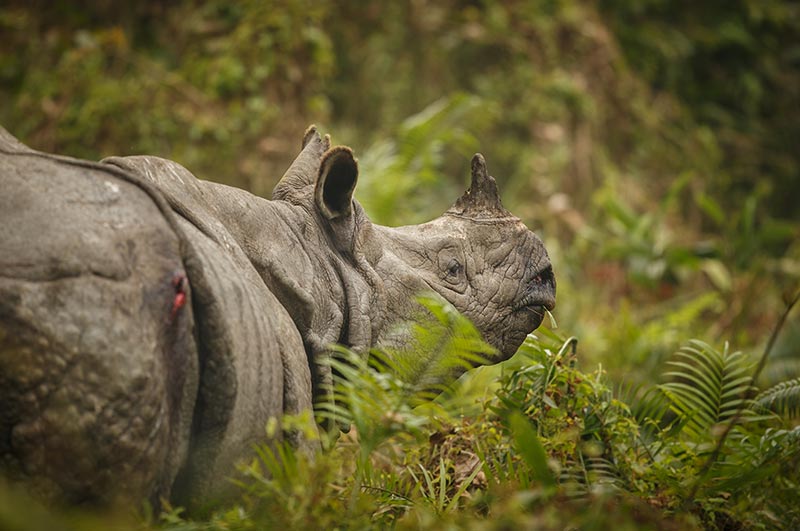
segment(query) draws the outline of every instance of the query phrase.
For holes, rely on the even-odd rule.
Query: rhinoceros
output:
[[[0,128],[0,473],[47,500],[70,504],[106,504],[121,500],[164,499],[192,507],[222,496],[236,461],[248,456],[270,419],[311,409],[315,395],[332,378],[324,360],[336,343],[364,352],[388,339],[394,324],[417,316],[416,293],[436,292],[471,320],[497,353],[490,363],[509,358],[555,303],[555,277],[543,242],[500,204],[496,183],[480,154],[473,157],[471,186],[443,216],[422,225],[391,228],[371,223],[353,194],[359,171],[351,148],[332,145],[311,126],[304,136],[301,151],[274,189],[271,201],[228,186],[198,179],[178,163],[151,156],[115,157],[93,162],[34,151]]]

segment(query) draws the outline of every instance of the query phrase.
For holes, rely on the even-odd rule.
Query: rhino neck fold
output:
[[[436,274],[427,268],[428,256],[428,249],[433,232],[430,223],[421,225],[398,227],[372,226],[370,241],[366,253],[370,260],[373,269],[380,280],[386,302],[384,306],[386,309],[384,325],[406,322],[418,315],[420,308],[416,301],[416,296],[425,291],[431,291],[442,294],[435,282],[429,277]],[[382,342],[387,339],[391,331],[389,326],[382,326],[376,337]]]
[[[320,389],[331,383],[332,376],[327,362],[332,344],[342,344],[359,352],[366,353],[382,327],[385,306],[382,283],[363,251],[363,234],[369,233],[370,224],[358,206],[353,229],[346,231],[324,230],[317,213],[303,205],[280,200],[269,201],[240,190],[204,182],[203,186],[219,201],[214,213],[241,247],[269,290],[276,296],[293,320],[303,341],[312,371],[315,398],[320,397]],[[340,232],[348,233],[351,241],[343,242]]]

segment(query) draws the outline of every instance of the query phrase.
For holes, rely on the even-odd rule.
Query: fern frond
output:
[[[779,383],[760,393],[755,399],[756,404],[761,407],[782,416],[793,418],[800,416],[800,377],[795,379]]]
[[[611,487],[616,489],[620,487],[620,480],[616,465],[611,461],[602,457],[585,457],[584,460],[589,486],[596,488]]]
[[[719,351],[704,342],[693,340],[678,351],[668,365],[676,369],[665,373],[672,381],[658,387],[669,398],[671,410],[679,417],[683,433],[696,440],[707,440],[714,425],[732,420],[741,409],[740,421],[752,420],[756,418],[751,409],[752,401],[747,397],[752,393],[751,378],[752,364],[742,352]]]
[[[405,343],[399,348],[385,350],[383,354],[394,374],[412,388],[420,392],[440,391],[459,374],[476,366],[488,363],[488,359],[496,354],[496,350],[484,342],[481,335],[470,321],[462,315],[450,304],[434,293],[425,293],[417,296],[417,301],[426,312],[408,330],[410,334]]]
[[[423,403],[441,413],[441,417],[456,416],[459,405],[457,401],[438,400],[434,405],[430,401],[443,391],[449,390],[459,374],[470,368],[483,363],[496,352],[487,344],[472,323],[451,305],[435,294],[423,294],[417,299],[425,313],[419,320],[422,324],[409,325],[400,347],[372,351],[368,358],[340,346],[331,347],[333,354],[328,361],[335,380],[324,398],[315,405],[317,415],[333,426],[354,425],[366,447],[374,447],[385,439],[398,433],[416,433],[432,419],[418,408]]]

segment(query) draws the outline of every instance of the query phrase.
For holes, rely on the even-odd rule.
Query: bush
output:
[[[740,352],[721,351],[699,341],[691,341],[675,354],[661,384],[620,395],[609,388],[601,368],[589,374],[577,369],[577,339],[564,339],[545,328],[529,337],[486,395],[470,394],[465,381],[447,387],[431,402],[419,401],[429,392],[430,384],[448,365],[473,362],[475,353],[485,349],[471,324],[444,303],[428,297],[423,303],[432,316],[432,325],[415,330],[420,344],[434,337],[442,347],[423,370],[406,371],[397,352],[374,352],[369,361],[343,348],[336,362],[335,403],[321,404],[319,414],[352,426],[350,433],[324,441],[325,453],[312,457],[285,447],[260,446],[252,463],[242,467],[243,498],[237,507],[221,511],[207,523],[181,519],[175,510],[161,516],[165,528],[380,528],[491,528],[688,529],[793,529],[800,521],[795,499],[800,429],[793,426],[794,409],[765,410],[772,397],[792,394],[797,382],[788,382],[756,396],[753,367]],[[314,419],[285,419],[283,429],[300,430]],[[464,416],[464,403],[478,404]]]

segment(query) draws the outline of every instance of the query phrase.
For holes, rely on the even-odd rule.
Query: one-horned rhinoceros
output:
[[[178,163],[150,156],[111,158],[97,163],[33,151],[0,128],[0,472],[46,499],[73,504],[163,497],[191,506],[213,499],[226,489],[234,462],[249,455],[269,419],[310,409],[315,391],[331,377],[321,360],[336,342],[364,352],[389,337],[393,324],[416,315],[415,295],[432,289],[468,317],[499,354],[493,362],[509,358],[555,303],[555,279],[542,241],[501,206],[496,186],[480,154],[472,159],[472,185],[443,216],[422,225],[392,228],[372,224],[353,195],[359,168],[348,147],[333,147],[311,127],[303,139],[303,148],[267,201],[238,189],[197,179]]]

